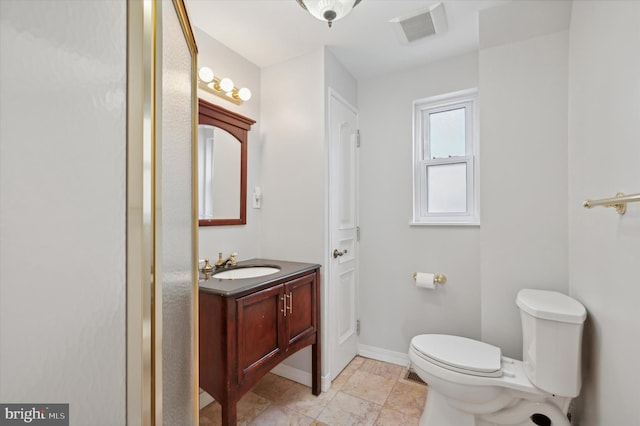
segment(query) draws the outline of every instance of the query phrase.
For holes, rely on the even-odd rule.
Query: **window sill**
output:
[[[411,221],[408,226],[450,226],[473,227],[480,227],[480,221],[471,221],[463,222],[449,221],[427,222],[417,222]]]

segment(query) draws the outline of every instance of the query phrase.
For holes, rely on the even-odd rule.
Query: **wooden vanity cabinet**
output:
[[[276,281],[271,284],[240,295],[221,295],[200,291],[199,300],[200,386],[222,404],[222,425],[236,425],[236,402],[262,377],[285,358],[306,346],[312,345],[312,394],[320,395],[320,336],[319,332],[320,314],[319,268],[299,275]]]

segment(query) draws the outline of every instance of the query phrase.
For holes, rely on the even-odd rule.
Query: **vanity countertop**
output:
[[[235,279],[218,279],[212,276],[208,277],[202,272],[199,273],[199,290],[225,296],[237,296],[254,291],[260,287],[267,286],[277,281],[283,280],[301,274],[321,268],[319,264],[295,262],[278,260],[256,258],[240,261],[233,267],[225,268],[220,270],[230,270],[238,267],[257,266],[274,266],[280,268],[278,272],[264,276],[251,278]]]

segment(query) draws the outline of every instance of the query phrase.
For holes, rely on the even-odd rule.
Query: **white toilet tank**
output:
[[[555,395],[570,397],[575,397],[579,394],[581,385],[581,352],[583,324],[586,318],[586,310],[581,303],[564,294],[553,291],[523,289],[517,294],[516,303],[520,310],[523,334],[523,360],[525,372],[533,384],[539,388]]]

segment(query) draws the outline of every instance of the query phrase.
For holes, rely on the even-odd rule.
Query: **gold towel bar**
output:
[[[626,211],[626,204],[633,202],[640,202],[640,193],[636,194],[632,194],[626,195],[620,192],[621,193],[617,193],[615,197],[597,200],[590,200],[588,199],[583,202],[583,206],[586,208],[591,208],[596,206],[600,206],[611,207],[615,208],[618,214],[623,215]]]

